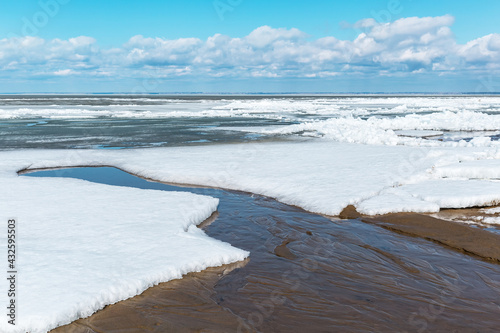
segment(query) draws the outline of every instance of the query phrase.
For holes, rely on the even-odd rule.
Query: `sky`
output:
[[[323,93],[370,92],[500,92],[500,25],[497,17],[500,10],[500,0],[461,1],[397,0],[309,1],[283,0],[195,0],[185,1],[145,0],[141,1],[121,0],[24,0],[4,2],[0,14],[0,92],[115,92],[138,93],[175,92],[237,93],[242,92],[319,92]]]

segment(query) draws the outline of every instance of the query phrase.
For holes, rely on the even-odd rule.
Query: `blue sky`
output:
[[[319,1],[207,0],[175,1],[83,0],[4,1],[0,15],[0,38],[4,39],[0,47],[0,92],[38,91],[129,91],[131,86],[144,85],[144,80],[155,80],[146,90],[167,91],[178,89],[186,91],[233,91],[244,92],[281,90],[334,92],[357,91],[465,91],[478,90],[482,80],[490,83],[482,86],[484,91],[500,90],[495,78],[488,77],[498,69],[497,35],[500,31],[498,20],[500,1],[400,0]],[[242,40],[261,27],[269,27],[253,33],[253,42],[243,43],[233,40],[219,40],[211,50],[219,48],[225,57],[199,59],[195,54],[208,51],[207,40],[218,34]],[[393,54],[388,53],[402,38],[396,31],[384,36],[377,33],[385,23],[391,24],[400,20],[395,30],[411,27],[403,43],[416,43]],[[412,17],[446,17],[432,21],[403,21]],[[367,46],[372,39],[377,43],[370,52],[359,51],[362,44]],[[68,41],[81,35],[92,38],[60,44],[53,40]],[[269,44],[257,45],[254,38],[272,38]],[[237,49],[254,48],[248,59]],[[313,52],[323,52],[328,59],[313,59]],[[434,36],[423,43],[415,40],[427,34]],[[452,48],[447,54],[438,54],[439,48]],[[358,37],[358,45],[340,45],[345,41],[354,42]],[[332,52],[351,53],[346,59]],[[428,23],[428,30],[414,28]],[[372,19],[371,23],[359,24],[362,19]],[[144,39],[131,41],[136,35],[142,35]],[[363,42],[359,38],[361,33],[368,35]],[[339,42],[324,41],[332,36]],[[488,39],[470,42],[492,34]],[[252,61],[258,57],[263,58],[261,62]],[[29,36],[38,38],[23,41]],[[299,56],[292,48],[300,50]],[[469,43],[469,48],[460,47]]]
[[[259,26],[268,25],[274,27],[297,28],[315,37],[334,36],[340,39],[355,38],[355,31],[341,28],[341,22],[354,23],[362,19],[377,16],[382,20],[416,16],[440,16],[451,13],[456,19],[453,29],[458,41],[462,43],[495,32],[500,32],[498,17],[500,10],[500,1],[496,0],[477,1],[435,0],[396,0],[392,6],[390,0],[316,1],[290,0],[232,0],[235,6],[230,6],[231,0],[221,0],[233,9],[225,11],[222,21],[215,8],[213,0],[192,0],[186,1],[144,0],[140,1],[124,0],[69,0],[67,4],[61,5],[57,15],[44,27],[39,29],[38,36],[49,39],[56,38],[66,39],[83,35],[96,38],[101,46],[118,46],[134,35],[143,35],[149,37],[163,37],[173,39],[183,37],[195,37],[204,39],[216,33],[225,34],[234,37],[243,37]],[[1,37],[8,37],[11,33],[20,34],[24,24],[22,17],[32,19],[35,14],[42,9],[40,3],[48,4],[52,1],[23,0],[25,1],[5,1],[0,12]]]

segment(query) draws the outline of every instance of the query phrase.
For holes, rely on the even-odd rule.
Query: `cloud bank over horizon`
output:
[[[409,77],[418,73],[430,73],[441,76],[463,74],[472,76],[500,72],[500,34],[494,33],[470,41],[465,44],[458,44],[451,28],[454,22],[454,16],[447,15],[436,17],[414,17],[402,18],[390,23],[380,23],[373,19],[360,20],[351,27],[357,31],[357,37],[353,40],[340,40],[332,36],[314,39],[306,33],[295,28],[288,29],[265,26],[258,27],[245,37],[239,38],[216,34],[205,40],[194,38],[165,39],[134,36],[128,42],[117,48],[102,49],[95,38],[83,36],[63,40],[57,39],[47,40],[37,37],[13,37],[0,40],[0,64],[3,77],[41,80],[59,77],[132,78],[164,78],[195,77],[222,78],[326,78],[370,75]]]

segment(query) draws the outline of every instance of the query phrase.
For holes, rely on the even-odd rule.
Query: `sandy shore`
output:
[[[478,257],[482,259],[489,260],[500,263],[500,234],[495,233],[461,223],[440,219],[427,215],[411,213],[401,213],[399,214],[391,214],[374,218],[362,217],[361,221],[375,224],[387,229],[409,235],[423,238],[446,246],[458,251]]]
[[[218,213],[201,225],[207,234],[251,252],[250,260],[238,264],[208,269],[202,272],[189,274],[182,279],[160,284],[133,298],[109,306],[89,317],[56,329],[51,332],[197,332],[314,332],[337,331],[349,332],[402,331],[482,332],[495,331],[500,325],[498,300],[500,293],[500,235],[482,229],[421,214],[394,214],[372,217],[361,216],[351,207],[340,214],[343,219],[312,214],[298,208],[282,204],[270,198],[226,190],[195,188],[188,191],[219,197],[221,201]]]
[[[235,332],[240,324],[237,317],[228,310],[218,305],[211,297],[215,294],[214,287],[221,277],[246,263],[244,262],[236,264],[207,269],[202,272],[187,274],[183,279],[175,280],[150,288],[140,295],[107,307],[88,318],[79,320],[69,325],[57,328],[51,332],[57,333],[70,332],[148,332],[194,332],[203,330],[205,332]]]

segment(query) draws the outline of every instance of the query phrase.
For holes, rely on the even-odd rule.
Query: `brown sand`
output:
[[[461,223],[453,222],[425,215],[412,213],[400,213],[398,214],[391,214],[374,218],[370,218],[364,217],[360,219],[364,222],[372,223],[383,227],[387,229],[413,236],[424,238],[444,245],[456,250],[480,257],[484,259],[500,262],[500,234],[496,234],[488,231],[466,225]]]
[[[78,320],[69,325],[57,328],[51,332],[55,333],[137,332],[235,332],[239,324],[238,317],[217,304],[211,297],[214,293],[214,287],[217,281],[224,275],[237,268],[245,265],[246,261],[240,263],[207,269],[199,273],[190,273],[181,279],[160,284],[135,297],[109,306],[88,318]]]
[[[291,241],[289,240],[284,240],[282,244],[276,247],[275,246],[274,252],[277,256],[282,257],[288,259],[295,259],[297,256],[290,251],[287,246]]]

